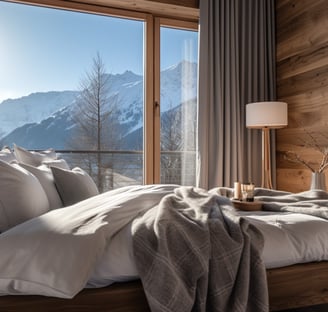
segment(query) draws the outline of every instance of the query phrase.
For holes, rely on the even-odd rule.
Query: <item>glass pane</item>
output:
[[[13,143],[29,150],[41,150],[53,147],[61,158],[65,158],[71,168],[78,166],[84,169],[93,177],[101,192],[126,185],[143,183],[143,127],[144,77],[143,72],[144,22],[100,15],[75,12],[12,3],[0,2],[0,148],[5,145],[13,148]]]
[[[161,27],[161,60],[160,91],[161,115],[161,183],[175,183],[183,185],[195,185],[195,163],[196,123],[197,81],[197,65],[198,33],[195,31],[164,27]]]

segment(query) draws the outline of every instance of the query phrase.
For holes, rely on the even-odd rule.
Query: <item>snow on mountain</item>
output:
[[[64,148],[64,143],[65,139],[71,132],[74,127],[71,117],[74,113],[74,105],[76,105],[79,93],[78,91],[53,91],[44,93],[34,93],[18,99],[11,99],[3,101],[0,105],[0,135],[3,144],[10,145],[14,142],[27,148],[42,148],[53,147],[59,149]],[[117,105],[119,112],[120,131],[126,136],[131,133],[139,133],[139,129],[143,127],[143,102],[144,90],[143,76],[135,74],[129,70],[123,73],[114,75],[108,74],[108,79],[110,94],[117,99]],[[184,61],[174,66],[173,66],[161,72],[161,113],[166,112],[180,105],[196,98],[197,92],[197,64]],[[6,136],[1,135],[3,132]]]
[[[0,105],[0,137],[11,132],[16,128],[28,123],[38,123],[47,118],[64,107],[71,104],[75,99],[78,93],[75,91],[53,91],[49,92],[41,92],[35,93],[16,99],[10,99],[3,101]]]
[[[162,71],[160,76],[161,82],[161,111],[164,112],[177,106],[184,102],[186,102],[195,98],[197,94],[197,63],[191,63],[187,61],[183,61],[176,65],[172,66],[167,69]]]
[[[20,146],[22,146],[28,149],[46,149],[50,147],[57,149],[64,149],[73,129],[72,122],[69,111],[69,107],[66,107],[38,123],[29,123],[15,129],[3,139],[3,145],[7,145],[11,146],[14,143]]]

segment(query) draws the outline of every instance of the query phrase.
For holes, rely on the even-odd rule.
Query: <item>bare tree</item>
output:
[[[190,100],[174,108],[171,108],[162,114],[161,121],[161,179],[163,183],[170,183],[194,185],[195,153],[195,138],[196,116],[196,104],[195,100]]]
[[[113,165],[109,156],[101,153],[106,150],[114,150],[119,148],[119,138],[118,105],[118,100],[117,96],[111,94],[111,86],[109,76],[106,72],[102,59],[98,53],[94,59],[91,69],[81,82],[80,89],[81,90],[76,102],[75,110],[72,117],[75,124],[74,136],[70,139],[68,144],[75,149],[89,150],[95,153],[83,154],[84,167],[95,180],[100,191],[104,191],[104,180],[108,184],[113,184]],[[106,177],[109,173],[110,178]]]
[[[175,183],[180,184],[181,158],[179,151],[181,151],[182,144],[181,129],[181,109],[179,106],[175,108],[171,108],[162,114],[161,121],[161,180],[165,183]]]

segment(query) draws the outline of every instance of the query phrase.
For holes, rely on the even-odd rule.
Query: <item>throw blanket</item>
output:
[[[176,188],[174,193],[163,197],[160,203],[135,220],[132,226],[134,250],[137,266],[150,307],[153,312],[172,311],[176,312],[197,311],[235,311],[268,311],[268,302],[266,276],[265,268],[260,257],[263,244],[262,237],[256,228],[243,219],[234,214],[228,199],[202,190],[189,187]]]
[[[262,209],[270,211],[288,212],[301,213],[323,218],[328,220],[328,193],[324,191],[320,190],[312,190],[299,193],[293,193],[259,188],[255,190],[255,199],[263,202]]]
[[[321,190],[313,190],[297,193],[261,188],[255,188],[254,195],[256,200],[263,202],[262,209],[267,211],[286,212],[301,213],[311,215],[322,218],[328,219],[328,193]],[[234,189],[226,187],[220,187],[211,190],[210,192],[216,193],[222,196],[228,197],[232,197]]]

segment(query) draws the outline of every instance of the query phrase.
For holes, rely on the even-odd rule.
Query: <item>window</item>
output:
[[[160,92],[159,96],[160,100],[160,146],[161,150],[160,165],[160,179],[161,183],[172,183],[186,185],[195,185],[195,178],[196,156],[195,152],[196,144],[196,127],[197,81],[197,58],[198,54],[197,33],[195,30],[187,30],[173,26],[177,23],[166,20],[162,23],[160,19],[161,26],[160,31]]]
[[[95,14],[5,2],[0,2],[0,65],[1,70],[0,79],[0,147],[6,145],[12,147],[14,143],[30,150],[40,150],[52,147],[73,167],[78,166],[84,169],[93,177],[101,191],[132,184],[151,183],[167,183],[194,184],[194,154],[197,71],[197,34],[192,23],[184,23],[182,28],[179,22],[158,20],[147,14],[115,11],[115,15],[103,8]],[[155,101],[161,108],[157,118]],[[150,40],[155,33],[161,40]],[[163,96],[156,99],[159,87]],[[194,30],[187,30],[190,24]],[[170,101],[164,94],[170,94]],[[153,66],[159,70],[153,72]]]

